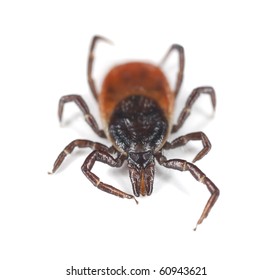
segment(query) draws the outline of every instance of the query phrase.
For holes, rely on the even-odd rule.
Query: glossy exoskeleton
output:
[[[186,102],[185,106],[181,112],[176,123],[172,125],[172,118],[175,100],[182,83],[184,66],[184,51],[182,46],[176,44],[172,45],[163,59],[162,64],[172,51],[177,51],[179,56],[179,68],[175,89],[171,89],[166,77],[159,66],[142,62],[130,62],[116,66],[109,71],[104,80],[100,94],[98,94],[92,75],[94,56],[94,49],[98,40],[109,41],[103,37],[95,36],[91,44],[88,65],[88,80],[90,88],[99,105],[103,129],[99,129],[96,121],[82,97],[78,95],[67,95],[60,98],[58,115],[61,122],[64,104],[70,102],[74,102],[82,112],[86,121],[96,134],[103,138],[107,137],[112,144],[111,148],[94,141],[78,139],[71,142],[60,154],[54,164],[52,174],[57,170],[67,155],[71,153],[75,147],[82,148],[90,147],[93,151],[88,156],[82,166],[82,171],[93,184],[101,190],[123,198],[133,199],[138,202],[134,197],[151,195],[153,188],[155,161],[167,168],[175,169],[179,171],[189,171],[195,179],[206,185],[211,195],[197,223],[201,224],[208,214],[219,196],[219,190],[211,180],[194,164],[182,159],[167,159],[161,151],[176,148],[185,144],[189,141],[198,140],[202,142],[203,148],[196,156],[192,162],[199,160],[209,152],[211,145],[206,135],[202,132],[194,132],[179,137],[171,142],[167,141],[169,134],[178,131],[188,117],[192,106],[201,94],[209,94],[214,109],[216,104],[215,93],[213,87],[199,87],[193,90]],[[134,194],[133,196],[101,181],[99,177],[91,171],[96,161],[99,161],[113,167],[121,167],[126,160]]]

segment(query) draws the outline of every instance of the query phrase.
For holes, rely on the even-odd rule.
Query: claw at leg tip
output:
[[[50,171],[46,172],[49,174],[47,175],[53,175],[55,173],[56,169],[53,168],[52,171]]]
[[[137,199],[136,200],[135,196],[131,195],[133,196],[128,197],[131,199],[135,199],[134,200],[136,203],[137,205],[139,203]]]
[[[198,226],[200,223],[198,221],[194,229],[192,230],[195,231],[196,231]]]

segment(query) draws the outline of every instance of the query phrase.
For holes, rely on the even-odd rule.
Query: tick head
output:
[[[151,194],[153,189],[154,171],[154,157],[151,151],[147,151],[145,152],[129,152],[128,157],[128,162],[129,174],[131,181],[134,193],[134,195],[138,197],[140,195],[144,196],[149,195]]]

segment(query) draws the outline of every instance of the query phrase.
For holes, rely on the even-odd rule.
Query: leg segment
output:
[[[190,114],[191,109],[193,105],[200,95],[201,93],[208,94],[211,98],[213,109],[215,109],[216,103],[216,98],[214,89],[211,87],[199,87],[195,89],[194,89],[188,98],[186,102],[186,104],[184,108],[180,114],[178,118],[177,124],[173,125],[172,132],[174,132],[178,131],[184,123]]]
[[[181,171],[189,171],[196,180],[206,185],[206,186],[211,194],[211,195],[198,221],[194,230],[196,230],[197,226],[203,222],[203,221],[208,215],[213,206],[217,200],[219,196],[220,192],[218,188],[215,185],[198,167],[193,164],[183,160],[176,159],[168,160],[161,154],[157,155],[157,157],[159,164],[160,164],[167,168],[175,169]]]
[[[93,65],[94,59],[94,51],[97,41],[101,40],[106,42],[111,43],[109,40],[103,37],[99,36],[94,36],[91,43],[89,54],[88,63],[87,74],[89,86],[96,100],[98,100],[98,95],[93,77],[92,76]]]
[[[86,103],[80,95],[76,95],[75,94],[71,95],[67,95],[60,98],[58,112],[59,120],[61,121],[62,119],[64,104],[69,102],[73,102],[77,105],[84,115],[85,119],[89,126],[93,129],[95,133],[101,137],[105,138],[106,136],[103,130],[99,129],[98,125],[95,119],[91,113],[90,112],[88,107]]]
[[[207,136],[202,132],[193,132],[195,133],[190,133],[186,135],[182,136],[179,137],[175,139],[170,143],[171,142],[166,142],[163,148],[164,149],[173,149],[184,145],[188,143],[189,141],[194,140],[198,140],[202,141],[203,148],[195,157],[192,162],[196,162],[196,161],[201,159],[202,158],[209,152],[211,148],[211,144]]]
[[[174,92],[174,93],[176,97],[179,91],[183,80],[184,64],[185,59],[184,58],[184,51],[183,47],[177,44],[173,44],[170,48],[168,52],[166,54],[161,62],[161,64],[163,64],[169,56],[170,54],[173,50],[177,50],[179,55],[179,70],[177,75],[177,79]]]
[[[82,140],[78,139],[73,141],[68,145],[65,148],[59,155],[56,160],[53,166],[52,172],[49,172],[49,174],[55,173],[56,171],[60,166],[66,157],[67,155],[71,154],[75,147],[82,148],[89,148],[97,150],[106,152],[110,150],[113,147],[109,148],[102,144],[95,142],[87,140]]]
[[[113,167],[120,167],[123,163],[126,157],[120,154],[119,155],[116,159],[111,156],[108,152],[95,150],[87,157],[83,165],[82,166],[82,171],[91,182],[94,186],[98,187],[101,190],[106,192],[117,196],[122,198],[133,199],[138,203],[134,196],[126,193],[110,185],[103,183],[98,176],[97,176],[92,172],[91,171],[96,161],[99,161]]]

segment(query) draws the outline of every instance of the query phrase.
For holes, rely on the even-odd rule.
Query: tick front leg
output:
[[[80,95],[73,94],[71,95],[67,95],[60,98],[58,110],[59,121],[63,120],[62,119],[64,104],[70,102],[74,102],[79,108],[82,112],[86,121],[88,124],[98,136],[105,138],[106,136],[103,130],[101,129],[99,129],[98,125],[95,119],[91,113],[90,112],[88,107],[86,103]]]
[[[185,121],[188,117],[190,115],[191,109],[196,100],[199,98],[200,94],[207,94],[210,96],[212,103],[213,108],[215,111],[216,103],[216,97],[214,89],[211,87],[199,87],[195,89],[194,89],[188,98],[186,102],[185,106],[181,112],[178,118],[177,124],[173,125],[172,129],[172,133],[173,133],[179,130],[184,123]]]
[[[104,41],[108,43],[112,43],[109,40],[103,37],[99,36],[94,36],[92,40],[89,53],[88,64],[87,73],[88,81],[90,89],[93,94],[94,98],[98,101],[98,95],[94,80],[92,76],[93,65],[94,59],[94,50],[96,45],[99,40]]]
[[[90,180],[93,185],[97,187],[101,190],[108,193],[122,198],[133,199],[134,199],[137,204],[138,202],[133,195],[128,194],[112,186],[101,182],[100,178],[91,171],[96,161],[98,161],[109,165],[110,166],[114,167],[118,167],[122,166],[123,162],[124,162],[125,158],[123,155],[119,155],[116,159],[112,157],[109,153],[101,151],[93,151],[86,159],[83,165],[82,166],[82,170],[86,177]]]
[[[73,141],[68,145],[65,148],[59,155],[56,160],[53,166],[52,172],[49,172],[49,174],[55,173],[56,171],[60,166],[66,157],[67,155],[71,154],[76,147],[81,148],[89,148],[106,152],[112,149],[100,143],[95,142],[87,140],[78,139]]]
[[[211,195],[198,221],[194,230],[196,230],[197,226],[201,224],[203,221],[208,215],[213,206],[217,200],[219,196],[220,192],[219,190],[211,180],[195,165],[184,160],[174,159],[168,160],[161,154],[157,155],[157,157],[159,164],[160,164],[167,168],[175,169],[181,171],[189,171],[196,180],[206,185],[206,186],[211,194]]]
[[[179,59],[179,70],[178,70],[176,83],[174,91],[176,97],[180,89],[183,79],[184,65],[185,61],[184,54],[184,48],[181,46],[177,44],[173,44],[168,51],[162,60],[161,63],[162,64],[165,62],[171,53],[171,52],[175,50],[178,51]]]
[[[198,140],[202,141],[203,148],[195,157],[192,162],[196,162],[196,161],[201,159],[202,158],[209,152],[211,148],[211,144],[207,136],[202,132],[193,132],[195,133],[190,133],[186,135],[178,137],[171,142],[166,142],[163,148],[167,150],[176,148],[184,145],[193,140],[194,141]]]

